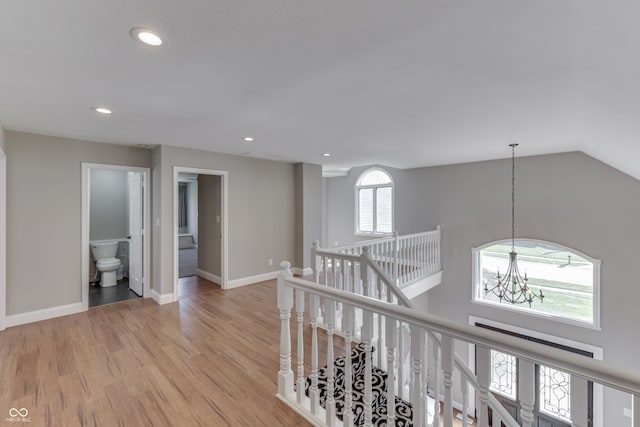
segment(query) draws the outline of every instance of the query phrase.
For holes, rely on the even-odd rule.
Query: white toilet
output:
[[[95,261],[97,270],[101,273],[100,286],[103,287],[115,286],[117,283],[116,276],[116,272],[121,263],[119,259],[115,257],[117,253],[119,242],[117,241],[111,241],[109,242],[96,242],[90,244],[92,254]]]

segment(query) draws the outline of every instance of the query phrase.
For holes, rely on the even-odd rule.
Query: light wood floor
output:
[[[10,408],[28,408],[31,426],[289,426],[307,425],[303,419],[274,397],[276,390],[276,375],[279,368],[279,319],[275,304],[275,281],[224,292],[218,289],[183,297],[179,302],[160,306],[148,299],[131,300],[95,308],[81,314],[10,328],[0,334],[0,420],[4,421]]]
[[[279,318],[276,306],[275,280],[223,292],[216,284],[200,279],[194,279],[181,292],[180,302],[160,306],[148,299],[136,299],[93,308],[88,312],[11,328],[0,333],[0,421],[5,419],[10,408],[27,408],[32,426],[305,426],[307,422],[275,398],[277,372],[279,368]],[[7,421],[6,425],[26,425]]]

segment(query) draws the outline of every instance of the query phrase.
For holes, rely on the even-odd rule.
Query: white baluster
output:
[[[410,379],[411,401],[413,408],[413,421],[414,425],[419,426],[423,425],[424,408],[423,403],[422,372],[422,350],[424,346],[424,334],[420,328],[412,325],[410,328],[410,334],[411,344],[410,348],[411,358],[411,375]]]
[[[435,251],[437,263],[436,261],[436,271],[440,271],[441,269],[441,258],[440,260],[441,254],[441,230],[439,224],[437,227],[437,237],[436,244],[437,242],[437,247]]]
[[[345,339],[345,405],[343,413],[343,426],[352,426],[355,420],[354,418],[352,396],[352,381],[353,377],[351,355],[351,347],[354,324],[354,307],[345,303],[343,306],[343,328]]]
[[[323,263],[323,278],[324,286],[327,286],[328,288],[328,279],[329,273],[328,262],[328,258],[325,256],[322,257]]]
[[[364,401],[364,427],[370,427],[372,424],[372,373],[371,343],[373,332],[373,313],[368,310],[363,310],[363,324],[361,334],[365,352],[365,386],[363,399]]]
[[[413,269],[412,280],[415,280],[417,277],[417,268],[416,264],[417,256],[417,242],[415,237],[411,237],[412,243],[412,253],[411,262],[413,266]]]
[[[385,364],[386,360],[385,355],[385,337],[382,332],[384,327],[384,316],[380,315],[377,315],[378,331],[376,339],[377,343],[377,347],[376,352],[378,357],[378,361],[377,366],[381,369],[385,370]],[[376,274],[377,290],[377,299],[382,300],[382,291],[383,281]]]
[[[326,416],[326,424],[330,426],[335,425],[336,414],[335,403],[335,381],[334,346],[333,340],[335,320],[335,301],[326,297],[325,302],[325,321],[327,336],[327,392],[325,404]]]
[[[406,399],[404,388],[406,375],[405,372],[404,356],[405,342],[405,336],[403,332],[403,323],[400,321],[398,321],[398,396],[403,399]]]
[[[361,273],[360,274],[363,287],[363,296],[369,296],[370,294],[369,288],[368,271],[368,267],[369,247],[367,246],[363,246],[360,261],[360,269]]]
[[[309,394],[311,405],[311,411],[313,415],[317,415],[320,406],[319,403],[318,380],[318,340],[317,333],[319,310],[319,299],[318,295],[310,295],[310,306],[311,328],[312,333],[311,342],[311,384]]]
[[[385,333],[386,337],[387,353],[387,426],[395,426],[395,355],[398,338],[398,323],[395,319],[385,319],[386,324]],[[388,293],[388,298],[390,297],[391,293]],[[389,402],[394,402],[394,404],[389,404]]]
[[[487,347],[477,346],[476,356],[478,388],[479,394],[480,408],[478,420],[478,427],[488,427],[488,407],[490,378],[490,351]]]
[[[398,285],[399,281],[398,282],[399,276],[398,264],[399,260],[399,256],[398,250],[399,252],[398,241],[398,232],[394,230],[393,235],[393,276],[392,276],[395,284]]]
[[[453,427],[453,396],[452,391],[454,360],[454,355],[453,338],[442,334],[441,343],[441,355],[443,375],[444,395],[443,413],[444,415],[444,427]]]
[[[280,271],[277,281],[277,290],[278,308],[280,312],[281,325],[280,348],[280,369],[278,375],[278,394],[283,397],[288,397],[293,391],[294,374],[291,368],[291,346],[290,323],[290,314],[293,304],[293,290],[290,286],[286,285],[286,280],[293,276],[290,270],[290,262],[283,261],[280,265]]]
[[[588,423],[588,384],[586,380],[573,375],[570,378],[570,408],[572,427],[587,427]]]
[[[434,387],[434,421],[433,425],[439,427],[440,425],[440,358],[440,348],[434,337],[432,340],[433,365],[434,367],[433,375]]]
[[[317,240],[313,242],[311,250],[311,266],[313,274],[314,281],[315,283],[319,283],[319,271],[317,263],[318,263],[317,255],[317,251],[319,247],[319,240],[318,242]]]
[[[304,340],[303,336],[304,304],[304,291],[300,289],[296,289],[296,299],[295,306],[297,317],[297,366],[298,370],[297,389],[297,401],[301,405],[304,395],[305,380],[304,375]]]
[[[421,258],[421,262],[425,276],[429,274],[428,267],[427,257],[428,255],[429,237],[428,235],[424,235],[423,240],[422,253]]]
[[[336,289],[338,289],[337,278],[337,274],[336,259],[334,256],[332,259],[332,287]]]
[[[466,427],[466,420],[468,419],[469,407],[469,399],[468,384],[467,380],[464,375],[460,375],[461,382],[462,404],[462,420],[463,418],[462,427]]]
[[[535,418],[533,412],[536,397],[535,376],[535,367],[533,363],[523,359],[518,359],[518,392],[520,399],[522,427],[531,427]]]

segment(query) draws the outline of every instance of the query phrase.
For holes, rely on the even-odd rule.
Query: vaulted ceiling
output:
[[[405,168],[510,157],[508,143],[519,142],[518,156],[580,150],[640,179],[640,2],[633,0],[414,0],[323,0],[295,1],[273,0],[108,0],[6,0],[0,3],[0,120],[7,129],[122,144],[165,144],[292,161],[319,163],[329,170],[373,163]],[[130,38],[129,29],[142,26],[157,30],[166,41],[159,49],[143,45]],[[110,116],[100,116],[89,108],[105,104],[115,112]],[[255,136],[255,142],[242,142],[243,136]]]

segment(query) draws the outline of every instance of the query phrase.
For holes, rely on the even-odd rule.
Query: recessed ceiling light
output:
[[[109,109],[105,107],[92,107],[91,109],[98,113],[108,115],[112,114],[112,110]]]
[[[326,157],[330,157],[332,155],[329,153],[323,153],[322,156]]]
[[[133,39],[144,43],[151,46],[158,46],[162,45],[163,41],[157,32],[146,28],[137,27],[130,30],[130,34]]]
[[[250,137],[246,136],[248,137],[243,137],[243,141],[248,142],[252,142],[254,141],[254,137]]]

